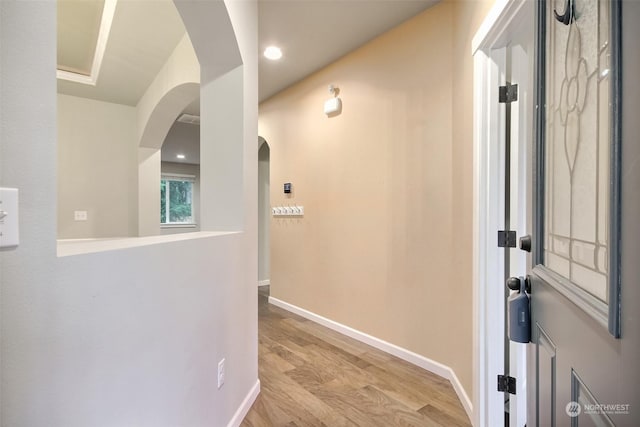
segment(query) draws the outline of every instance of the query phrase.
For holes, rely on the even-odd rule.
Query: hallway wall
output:
[[[472,84],[471,37],[490,6],[490,2],[449,2],[438,4],[260,105],[259,132],[271,145],[271,205],[302,204],[306,211],[303,219],[272,219],[271,286],[272,296],[407,349],[453,368],[469,396],[472,391],[472,291],[471,287],[472,183]],[[330,95],[327,88],[330,83],[339,87],[343,105],[342,115],[327,119],[321,108]],[[285,182],[293,183],[293,195],[285,196],[282,187]]]
[[[473,263],[473,88],[473,58],[471,52],[471,44],[473,37],[487,14],[495,2],[494,0],[447,0],[453,7],[454,22],[453,43],[452,48],[454,53],[453,58],[452,93],[455,122],[452,128],[452,156],[454,160],[452,168],[452,177],[454,225],[451,231],[451,237],[456,246],[453,252],[452,287],[461,287],[456,299],[457,315],[449,325],[451,335],[465,336],[465,362],[452,365],[461,379],[468,394],[472,397],[473,359],[473,292],[472,285]]]

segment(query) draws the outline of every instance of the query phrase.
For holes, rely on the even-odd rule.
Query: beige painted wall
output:
[[[304,219],[271,219],[271,294],[275,297],[400,346],[453,368],[470,398],[472,391],[472,291],[471,287],[472,165],[472,67],[470,41],[491,2],[446,2],[433,7],[260,105],[259,132],[271,146],[271,205],[296,204],[305,206]],[[343,114],[330,119],[323,114],[323,102],[330,97],[328,84],[338,85],[343,103]],[[293,182],[293,195],[286,198],[281,189],[284,182]]]
[[[456,53],[453,58],[453,109],[456,122],[452,129],[453,176],[453,200],[454,226],[451,236],[456,245],[453,254],[452,284],[462,286],[464,291],[457,294],[459,304],[453,307],[455,316],[461,320],[451,325],[451,334],[465,336],[465,351],[466,361],[459,363],[454,367],[468,394],[472,396],[472,378],[473,374],[472,353],[473,302],[471,285],[472,281],[473,185],[473,58],[471,54],[471,41],[486,15],[494,4],[494,0],[450,0],[455,18],[452,49]]]
[[[133,107],[58,94],[58,231],[58,238],[92,238],[133,236],[137,234],[137,148],[136,111]],[[74,221],[74,210],[84,210],[88,212],[88,221]]]

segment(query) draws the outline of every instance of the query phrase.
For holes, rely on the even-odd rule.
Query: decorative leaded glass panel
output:
[[[546,190],[544,262],[547,267],[570,280],[574,284],[606,303],[608,299],[610,232],[609,228],[611,123],[610,45],[609,40],[610,0],[556,0],[553,8],[549,8],[546,51],[547,55],[546,86],[546,161],[545,174]],[[573,8],[572,18],[567,26],[557,21],[552,9],[561,12],[567,7]]]

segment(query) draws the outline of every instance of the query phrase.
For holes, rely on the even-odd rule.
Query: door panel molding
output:
[[[615,427],[615,425],[605,412],[595,408],[600,408],[601,405],[588,388],[574,369],[571,369],[571,404],[579,404],[571,408],[567,405],[567,413],[571,418],[571,427],[577,427],[582,424],[592,425],[606,427]],[[584,420],[584,418],[592,418],[589,420]]]
[[[583,289],[573,284],[566,278],[543,265],[539,264],[532,270],[532,274],[536,275],[544,285],[549,285],[590,316],[599,324],[606,328],[608,327],[608,314],[609,310],[606,304]]]
[[[555,387],[556,383],[556,346],[548,335],[540,325],[536,322],[536,328],[538,337],[535,342],[536,348],[536,380],[537,384],[536,388],[537,392],[536,400],[537,404],[536,410],[537,414],[538,425],[553,427],[555,426],[556,412],[556,391]]]

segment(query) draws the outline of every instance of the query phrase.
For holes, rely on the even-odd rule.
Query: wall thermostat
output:
[[[284,193],[286,194],[290,194],[291,192],[291,183],[284,183]]]

